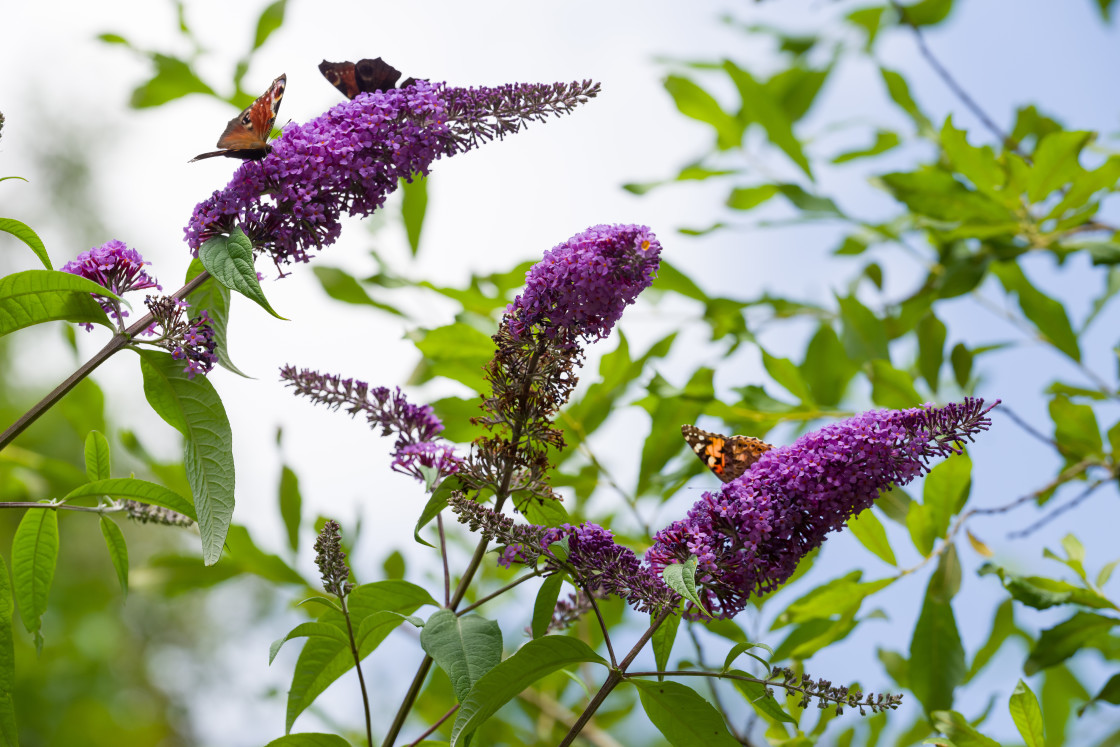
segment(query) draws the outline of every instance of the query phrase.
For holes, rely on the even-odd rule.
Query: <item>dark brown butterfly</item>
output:
[[[268,142],[286,86],[286,75],[282,75],[274,80],[267,91],[236,117],[230,120],[216,146],[222,150],[197,155],[191,162],[218,156],[223,156],[247,160],[255,160],[263,158],[271,151],[271,146]]]
[[[363,59],[356,62],[342,62],[334,63],[324,60],[317,66],[325,78],[349,99],[353,99],[360,93],[382,92],[394,89],[401,73],[379,57],[374,59]],[[416,83],[416,79],[410,77],[400,84],[401,89]]]
[[[686,441],[700,459],[722,482],[729,482],[739,477],[761,458],[763,454],[774,447],[756,438],[738,435],[726,436],[702,430],[692,425],[681,425],[681,431]]]

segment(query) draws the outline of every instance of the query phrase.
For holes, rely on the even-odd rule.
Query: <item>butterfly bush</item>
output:
[[[438,436],[445,428],[430,406],[410,404],[399,388],[391,390],[386,387],[371,387],[365,382],[286,366],[281,369],[281,379],[294,389],[296,394],[336,410],[344,407],[351,416],[364,414],[371,428],[379,428],[383,436],[396,435],[392,466],[395,471],[410,475],[423,482],[426,478],[421,467],[434,470],[443,477],[459,471],[462,462],[451,445]]]
[[[258,249],[268,252],[277,265],[309,261],[311,253],[333,243],[340,235],[342,215],[366,216],[381,207],[402,178],[410,181],[415,174],[426,175],[434,160],[476,147],[480,143],[518,131],[524,123],[567,112],[598,93],[598,85],[590,82],[546,85],[513,84],[496,88],[459,88],[419,81],[406,88],[358,95],[305,124],[288,125],[266,158],[246,162],[237,170],[228,186],[197,205],[185,231],[187,243],[195,253],[206,240],[240,227]]]
[[[699,561],[696,575],[701,598],[710,612],[729,619],[742,610],[752,594],[763,594],[789,579],[801,557],[822,544],[827,533],[841,528],[849,518],[871,506],[878,494],[894,485],[904,485],[929,470],[929,459],[959,452],[962,443],[990,427],[989,410],[981,399],[967,398],[962,404],[867,412],[802,436],[794,444],[769,450],[742,476],[726,484],[717,492],[705,493],[685,517],[657,533],[643,560],[656,572],[695,555]]]
[[[60,271],[77,275],[96,282],[119,296],[130,291],[162,287],[143,268],[151,263],[144,260],[140,253],[118,240],[110,240],[104,244],[82,253],[62,267]],[[98,300],[104,311],[120,323],[129,313],[120,307],[119,302],[107,297],[92,294]],[[88,330],[92,330],[93,324],[82,324]]]
[[[606,338],[626,306],[634,302],[638,294],[652,283],[658,269],[661,245],[647,227],[632,225],[596,225],[550,250],[526,273],[526,289],[507,308],[507,321],[513,337],[520,339],[536,327],[545,337],[571,336],[589,340]]]

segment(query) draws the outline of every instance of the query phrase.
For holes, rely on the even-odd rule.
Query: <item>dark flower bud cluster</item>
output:
[[[277,267],[294,262],[309,262],[311,253],[333,243],[341,232],[341,215],[366,216],[381,207],[402,178],[410,181],[415,174],[426,175],[435,159],[471,149],[481,142],[518,131],[525,122],[563,113],[596,94],[598,87],[591,84],[538,86],[518,84],[496,88],[464,89],[418,81],[405,88],[360,95],[337,105],[310,123],[288,125],[266,158],[246,162],[235,173],[229,185],[197,206],[185,231],[188,244],[195,253],[206,240],[240,226],[256,248],[270,254]]]
[[[218,362],[217,343],[208,311],[204,310],[198,315],[188,319],[186,315],[187,303],[171,296],[149,297],[144,301],[155,320],[145,335],[155,335],[155,339],[144,339],[147,343],[159,346],[169,351],[174,359],[187,361],[185,369],[189,379],[198,374],[208,374]]]
[[[698,592],[709,612],[728,619],[742,610],[751,595],[765,593],[787,580],[803,556],[823,543],[827,533],[842,527],[850,517],[869,507],[879,494],[893,485],[903,485],[928,470],[928,459],[957,451],[960,443],[991,426],[987,414],[995,405],[985,407],[982,400],[969,398],[963,403],[944,406],[868,412],[801,436],[793,445],[770,450],[742,476],[723,485],[718,493],[705,493],[685,517],[658,532],[644,560],[658,571],[696,555]]]
[[[121,500],[121,505],[130,519],[143,523],[153,523],[172,526],[189,527],[196,523],[188,517],[175,511],[159,506],[143,503],[129,499]]]
[[[306,369],[298,371],[291,365],[281,368],[281,379],[294,389],[296,394],[336,410],[344,407],[351,416],[364,414],[371,428],[380,428],[383,436],[396,435],[393,457],[393,470],[414,476],[421,481],[425,480],[421,467],[432,469],[445,476],[456,473],[461,467],[462,462],[450,444],[437,436],[444,429],[442,424],[430,406],[409,403],[399,388],[371,387],[365,382],[327,374],[320,374]]]
[[[902,694],[872,693],[863,694],[858,687],[833,686],[831,681],[822,678],[814,680],[807,674],[799,675],[790,668],[774,667],[765,684],[781,687],[789,693],[798,692],[803,696],[798,707],[805,710],[816,697],[818,708],[822,710],[835,706],[836,716],[842,715],[844,707],[858,708],[861,716],[866,715],[866,710],[870,710],[872,714],[897,709],[903,698]],[[775,692],[768,686],[767,690],[772,698]]]
[[[130,291],[161,287],[142,267],[152,264],[145,261],[139,253],[117,240],[110,240],[101,246],[82,253],[62,267],[61,271],[87,278],[101,285],[119,296]],[[121,325],[128,312],[122,308],[119,302],[109,298],[93,294],[104,310]],[[93,324],[82,323],[87,330],[92,330]]]
[[[324,588],[329,593],[344,598],[355,586],[348,581],[350,570],[345,561],[347,555],[341,548],[340,524],[333,520],[327,520],[316,540],[314,547],[316,554],[315,562],[320,572]]]

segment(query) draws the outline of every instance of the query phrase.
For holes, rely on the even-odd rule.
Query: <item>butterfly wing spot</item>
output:
[[[254,160],[262,158],[272,151],[267,141],[272,129],[286,86],[286,75],[282,74],[272,82],[269,89],[238,115],[229,121],[217,143],[217,147],[225,150],[202,154],[191,161],[220,155],[247,160]]]

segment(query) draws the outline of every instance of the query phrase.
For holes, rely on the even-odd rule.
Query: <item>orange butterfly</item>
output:
[[[255,160],[263,158],[271,152],[271,146],[267,141],[271,133],[286,86],[286,75],[282,74],[272,82],[268,90],[239,115],[230,120],[216,145],[223,150],[200,154],[189,162],[219,156],[223,156],[247,160]]]
[[[401,76],[400,72],[379,57],[374,59],[361,59],[357,63],[349,62],[334,63],[323,60],[318,66],[320,71],[326,79],[349,99],[353,99],[360,93],[382,92],[394,89],[396,82]],[[408,78],[401,84],[401,88],[408,87],[417,81],[413,78]]]
[[[702,430],[692,425],[681,425],[682,434],[689,445],[705,465],[723,482],[729,482],[741,476],[768,451],[774,447],[756,438],[739,435],[726,436]]]

